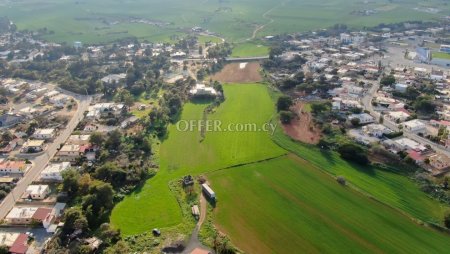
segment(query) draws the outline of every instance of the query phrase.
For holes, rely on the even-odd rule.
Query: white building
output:
[[[47,128],[49,129],[37,129],[34,133],[32,137],[36,139],[44,140],[48,140],[53,139],[56,135],[56,130],[51,128]]]
[[[57,154],[56,160],[61,161],[73,162],[80,158],[82,154],[81,152],[80,145],[65,144],[60,150]]]
[[[196,86],[195,87],[191,89],[189,93],[193,96],[215,96],[217,95],[217,91],[213,88],[211,87],[207,87],[203,84],[196,84]]]
[[[388,112],[390,113],[386,114],[386,118],[387,118],[392,121],[397,123],[398,122],[403,122],[408,118],[411,116],[409,114],[402,111],[394,111],[392,112]]]
[[[56,163],[47,165],[47,167],[42,171],[40,175],[40,179],[44,181],[63,181],[62,172],[66,170],[71,166],[70,162],[63,162],[61,163]]]
[[[26,190],[22,196],[25,199],[30,198],[36,200],[42,200],[46,198],[50,192],[50,189],[48,185],[29,185]]]
[[[364,124],[373,123],[375,119],[370,115],[366,113],[362,113],[360,114],[352,114],[347,118],[351,121],[353,119],[359,119],[359,123],[362,124]]]
[[[385,134],[393,133],[391,132],[393,131],[381,124],[370,124],[363,127],[362,128],[363,133],[368,134],[366,135],[373,136],[379,138],[383,137],[384,133]]]
[[[406,84],[399,83],[395,84],[395,91],[402,93],[405,93],[407,91],[408,85]]]
[[[419,152],[426,151],[427,149],[424,145],[420,144],[415,141],[408,138],[401,138],[394,141],[396,146],[402,150],[413,150]]]
[[[67,142],[68,144],[81,145],[89,144],[90,136],[91,135],[72,135],[68,138]]]
[[[415,120],[408,121],[403,123],[404,128],[409,131],[414,132],[423,132],[427,129],[426,128],[427,125],[423,122],[417,119],[413,119]]]
[[[49,102],[53,104],[56,107],[64,107],[67,102],[69,99],[69,97],[65,95],[61,94],[54,96],[49,99]]]
[[[23,153],[35,153],[40,152],[44,150],[44,145],[45,141],[43,140],[29,140],[22,146],[21,151]]]
[[[19,174],[25,174],[28,170],[31,167],[23,161],[4,161],[0,163],[0,175]]]

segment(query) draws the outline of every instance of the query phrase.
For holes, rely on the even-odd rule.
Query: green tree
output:
[[[396,81],[395,77],[392,75],[387,75],[389,76],[384,76],[380,81],[381,84],[385,86],[389,86],[393,85]]]
[[[280,111],[280,121],[284,124],[289,124],[292,120],[294,118],[294,114],[290,111]]]
[[[126,242],[122,241],[118,241],[115,245],[107,248],[104,252],[106,254],[120,254],[129,253],[130,251],[130,249]]]
[[[8,254],[9,252],[9,248],[5,245],[0,245],[0,254]]]
[[[360,119],[355,117],[356,118],[352,118],[350,121],[353,126],[355,126],[355,127],[360,125]]]
[[[64,214],[64,220],[63,218],[64,224],[62,230],[65,234],[69,234],[73,232],[73,231],[77,229],[81,229],[83,230],[87,229],[87,222],[85,225],[84,223],[86,220],[85,215],[84,217],[83,213],[79,207],[71,207],[66,210]]]
[[[63,179],[62,186],[62,190],[68,193],[69,197],[73,197],[77,194],[79,187],[78,181],[80,177],[79,173],[74,169],[70,168],[72,169],[65,170],[62,174]]]
[[[111,132],[110,132],[108,136],[108,138],[105,143],[105,145],[108,149],[113,150],[111,149],[117,150],[119,149],[122,142],[122,135],[120,131],[119,130],[115,130]]]
[[[354,144],[349,143],[347,144],[341,145],[338,149],[338,151],[340,155],[343,159],[355,162],[362,165],[365,165],[369,163],[369,161],[366,154],[366,151],[359,146]]]
[[[90,143],[94,145],[101,146],[105,140],[105,138],[103,134],[99,132],[95,132],[90,135],[90,140],[89,138]]]
[[[277,101],[277,110],[280,111],[285,111],[289,110],[289,109],[293,104],[293,103],[292,99],[288,96],[282,95],[284,96],[280,96]]]
[[[450,229],[450,211],[446,213],[444,217],[444,225],[448,228]]]

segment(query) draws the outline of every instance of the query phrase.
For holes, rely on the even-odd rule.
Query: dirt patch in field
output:
[[[316,144],[319,142],[321,135],[320,129],[314,125],[313,119],[311,113],[304,110],[305,103],[299,102],[293,106],[293,111],[299,116],[292,120],[290,124],[286,125],[282,125],[285,133],[294,139],[305,143],[312,144]]]
[[[240,83],[259,82],[263,80],[260,74],[261,65],[257,62],[249,62],[247,63],[235,63],[227,64],[222,70],[211,77],[214,80],[225,83]]]

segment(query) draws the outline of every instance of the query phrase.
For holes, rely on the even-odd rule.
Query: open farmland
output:
[[[226,83],[247,82],[260,82],[263,80],[260,73],[261,67],[259,62],[247,62],[243,63],[233,63],[225,65],[223,69],[219,72],[210,77],[211,79],[216,80],[220,82]]]
[[[114,1],[104,0],[82,1],[60,0],[24,0],[20,1],[0,0],[0,16],[6,16],[10,18],[17,24],[19,29],[26,29],[35,30],[45,28],[50,32],[43,38],[50,40],[61,42],[81,41],[85,43],[96,43],[115,40],[121,38],[136,37],[142,40],[159,41],[167,41],[176,36],[186,34],[193,26],[200,26],[218,34],[228,40],[237,42],[267,35],[303,31],[328,27],[337,23],[345,23],[353,27],[359,28],[386,23],[414,20],[430,20],[450,14],[450,7],[437,0],[422,2],[407,0],[401,2],[349,0],[327,0],[323,1],[303,0],[296,1],[258,0],[242,1],[238,0],[222,1],[187,0],[154,0]],[[421,10],[425,7],[432,7],[440,10],[436,15]],[[370,15],[360,14],[370,10]]]
[[[169,129],[168,139],[163,142],[160,151],[160,170],[156,176],[148,181],[142,188],[130,195],[115,207],[111,216],[111,220],[114,225],[120,228],[122,233],[126,235],[137,234],[150,230],[155,227],[167,227],[176,225],[182,222],[181,212],[177,203],[168,187],[169,182],[188,174],[197,175],[206,172],[235,165],[242,164],[279,156],[285,154],[285,151],[273,143],[267,132],[207,132],[203,140],[197,128],[191,131],[179,131],[173,124]],[[274,112],[273,103],[264,85],[250,84],[235,84],[223,86],[227,99],[208,119],[214,120],[221,120],[224,128],[230,123],[255,123],[260,126],[270,120]],[[187,103],[184,108],[181,118],[182,120],[202,120],[203,112],[208,103]]]
[[[344,160],[336,153],[321,150],[314,146],[304,144],[294,141],[283,133],[281,128],[278,127],[273,137],[275,142],[284,148],[290,151],[319,168],[334,176],[344,176],[350,183],[363,192],[388,205],[403,211],[412,216],[421,220],[434,223],[441,224],[443,216],[448,207],[429,197],[425,193],[420,190],[418,185],[399,172],[390,171],[376,167],[366,166],[362,166],[350,163]]]
[[[261,44],[256,43],[252,43],[246,42],[248,43],[241,43],[236,45],[233,49],[231,57],[241,58],[244,57],[252,57],[265,56],[269,55],[269,49],[268,47]]]
[[[401,214],[385,205],[370,199],[351,189],[340,185],[330,177],[307,162],[296,157],[289,156],[268,161],[211,173],[208,177],[218,197],[217,208],[214,217],[221,230],[227,233],[235,244],[248,253],[414,253],[445,253],[450,246],[448,235],[417,225]]]

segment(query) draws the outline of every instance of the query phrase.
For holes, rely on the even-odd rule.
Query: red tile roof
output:
[[[412,158],[413,160],[417,162],[424,161],[425,159],[425,157],[419,152],[413,150],[409,150],[411,151],[408,151],[408,156]]]
[[[41,207],[36,210],[37,211],[33,214],[32,219],[34,219],[40,221],[44,221],[48,214],[49,214],[53,211],[52,210],[51,208],[45,208]]]
[[[28,240],[28,236],[25,234],[20,234],[16,240],[14,241],[13,245],[9,248],[9,252],[13,254],[24,254],[27,252],[28,248],[28,243],[27,245]]]

